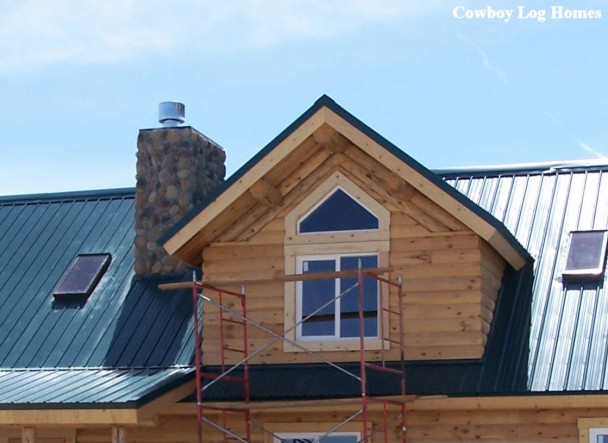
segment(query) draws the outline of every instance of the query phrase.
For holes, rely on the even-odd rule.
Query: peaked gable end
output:
[[[219,189],[181,221],[161,239],[166,250],[171,254],[192,264],[199,265],[202,260],[201,251],[228,231],[248,230],[252,232],[270,222],[269,209],[274,213],[282,206],[289,203],[291,191],[298,186],[302,187],[315,171],[328,166],[334,154],[367,155],[378,161],[389,173],[378,174],[372,169],[358,171],[389,191],[396,199],[406,204],[417,196],[424,196],[432,207],[425,211],[414,207],[412,212],[427,212],[440,207],[438,214],[449,214],[449,219],[454,219],[466,226],[487,242],[515,269],[519,269],[531,259],[525,250],[500,222],[448,185],[440,178],[361,122],[326,96],[322,96],[314,105],[230,178]],[[328,148],[322,151],[314,148],[320,146]],[[305,162],[309,170],[300,168]]]

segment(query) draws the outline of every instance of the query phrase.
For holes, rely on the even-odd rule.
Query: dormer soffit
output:
[[[326,96],[322,96],[315,104],[271,142],[164,236],[161,241],[168,252],[194,265],[201,263],[201,251],[209,244],[219,240],[236,221],[248,229],[259,225],[294,199],[293,190],[313,189],[314,181],[324,174],[330,174],[340,167],[340,160],[348,157],[353,159],[371,157],[375,162],[357,162],[370,165],[357,171],[389,191],[403,205],[416,196],[430,200],[489,243],[517,270],[531,259],[526,251],[498,220],[447,184],[438,176],[392,144]],[[373,163],[380,165],[383,173],[375,174]]]

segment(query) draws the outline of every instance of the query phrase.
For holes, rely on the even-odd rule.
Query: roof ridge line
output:
[[[0,204],[7,203],[29,203],[38,202],[76,200],[88,200],[110,198],[117,198],[134,197],[135,193],[135,187],[127,187],[123,188],[116,188],[62,192],[50,193],[22,194],[16,195],[0,196]]]
[[[485,165],[442,168],[436,168],[430,169],[436,174],[440,176],[451,175],[494,173],[494,174],[507,173],[527,172],[550,173],[573,170],[580,168],[608,168],[608,158],[601,158],[597,159],[537,162]]]

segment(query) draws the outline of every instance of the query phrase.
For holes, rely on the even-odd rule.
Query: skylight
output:
[[[595,230],[593,231],[574,231],[570,233],[570,245],[566,265],[562,274],[564,281],[583,280],[598,280],[602,278],[605,266],[607,238],[607,230]]]
[[[111,260],[111,255],[107,253],[99,254],[79,254],[72,263],[54,292],[55,298],[86,298],[91,294],[108,267]]]

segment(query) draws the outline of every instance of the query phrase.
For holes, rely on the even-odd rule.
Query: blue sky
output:
[[[435,168],[604,158],[608,153],[608,2],[596,0],[509,0],[364,0],[199,0],[162,2],[155,0],[0,0],[0,111],[1,195],[39,193],[134,186],[136,137],[140,128],[157,127],[158,102],[173,100],[186,103],[186,121],[226,148],[228,174],[236,170],[325,93],[427,167]],[[458,5],[462,11],[515,9],[512,20],[456,18],[453,11]],[[551,5],[569,9],[600,10],[600,19],[552,19]],[[547,10],[546,21],[516,18],[520,5],[525,13]]]

